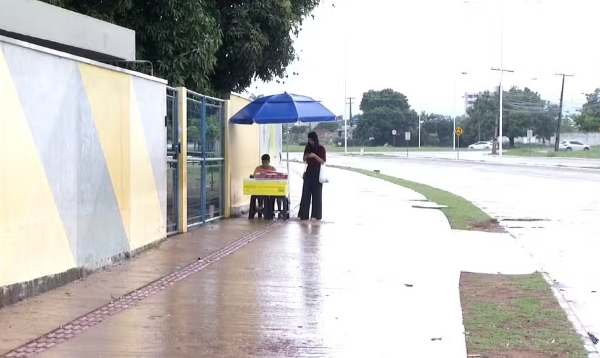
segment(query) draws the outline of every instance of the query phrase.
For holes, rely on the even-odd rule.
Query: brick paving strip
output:
[[[203,269],[222,258],[232,253],[261,236],[283,225],[284,221],[276,221],[236,240],[221,248],[205,257],[200,259],[127,294],[48,333],[17,348],[8,352],[0,358],[32,357],[68,340],[87,329],[100,323],[109,317],[134,306],[143,300],[167,288],[177,282]]]

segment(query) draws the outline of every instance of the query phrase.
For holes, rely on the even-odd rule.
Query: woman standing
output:
[[[309,211],[311,204],[311,197],[312,201],[311,219],[322,220],[322,189],[323,185],[319,180],[321,165],[324,165],[326,161],[326,151],[324,147],[319,144],[318,135],[314,132],[308,133],[308,143],[305,148],[303,159],[307,165],[306,170],[303,176],[303,188],[299,213],[300,220],[309,220]]]

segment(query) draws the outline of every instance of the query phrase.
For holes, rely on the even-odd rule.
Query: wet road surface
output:
[[[473,202],[492,216],[498,218],[517,239],[518,243],[534,257],[541,269],[549,273],[552,278],[557,281],[562,292],[587,330],[600,337],[600,271],[598,267],[600,248],[598,237],[600,230],[600,170],[585,170],[471,163],[434,160],[405,160],[397,158],[365,158],[330,155],[329,163],[372,170],[379,169],[382,173],[426,184],[455,193]]]
[[[439,210],[413,208],[411,204],[424,198],[418,193],[359,174],[330,169],[331,184],[326,184],[324,190],[324,222],[292,221],[263,234],[231,253],[85,330],[41,353],[40,357],[286,357],[466,357],[458,288],[459,264],[453,257],[449,225]],[[117,297],[167,274],[248,233],[264,226],[264,222],[233,218],[169,240],[158,249],[107,271],[0,311],[0,355],[111,301],[111,295]],[[299,194],[298,179],[291,193]]]
[[[549,166],[575,168],[591,168],[600,169],[600,159],[567,158],[555,157],[528,157],[504,155],[501,161],[498,156],[492,156],[489,151],[479,151],[469,150],[462,148],[459,153],[452,151],[444,151],[440,152],[434,151],[430,152],[424,151],[409,151],[408,158],[417,159],[459,160],[469,162],[478,162],[492,164],[492,163],[499,164],[541,166]],[[391,155],[400,158],[406,158],[406,152],[401,150],[396,152],[382,152],[376,154],[380,155]]]

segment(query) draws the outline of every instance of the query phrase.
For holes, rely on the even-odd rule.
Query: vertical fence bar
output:
[[[187,232],[187,226],[188,195],[187,178],[188,180],[187,165],[187,89],[184,87],[177,88],[178,113],[178,139],[179,141],[177,145],[178,155],[177,159],[178,181],[178,225],[177,223],[179,233],[183,233]]]
[[[207,129],[206,107],[207,101],[206,96],[202,96],[201,107],[201,173],[201,189],[200,193],[201,197],[201,206],[200,211],[201,217],[200,219],[203,224],[206,220],[206,198],[207,200],[206,186],[207,166],[208,162],[206,161],[207,157],[206,153],[207,149],[206,141],[207,139],[206,133]]]
[[[174,178],[173,179],[174,192],[173,194],[174,218],[174,222],[175,226],[174,231],[178,232],[180,227],[179,218],[180,217],[179,212],[179,170],[180,164],[179,155],[176,156],[177,163],[175,163],[175,169],[173,173]],[[172,129],[173,135],[172,144],[175,148],[171,149],[177,149],[179,141],[179,120],[178,107],[179,109],[178,100],[178,91],[173,91],[173,104],[172,117],[173,115]]]
[[[221,107],[220,110],[221,117],[220,120],[221,124],[220,139],[220,157],[224,158],[221,164],[221,184],[220,208],[220,214],[224,216],[226,212],[225,207],[226,202],[225,197],[225,175],[226,161],[225,132],[225,102],[224,101],[220,102]]]

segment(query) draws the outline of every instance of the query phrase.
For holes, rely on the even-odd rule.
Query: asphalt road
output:
[[[496,218],[513,234],[520,245],[531,254],[542,270],[546,272],[557,282],[563,294],[588,332],[600,336],[600,220],[600,170],[571,169],[558,167],[537,167],[518,165],[504,165],[469,162],[458,162],[443,160],[387,158],[345,157],[331,153],[328,159],[329,164],[343,165],[372,170],[379,169],[382,173],[434,186],[458,194],[471,201]]]
[[[502,159],[501,164],[523,164],[539,166],[559,166],[575,168],[591,168],[600,169],[600,159],[565,158],[563,157],[527,157],[511,156],[505,154]],[[476,151],[463,149],[458,153],[451,151],[433,152],[421,151],[409,151],[408,158],[422,158],[453,160],[459,159],[465,161],[492,163],[496,163],[500,164],[500,158],[496,156],[492,156],[489,151]],[[400,150],[396,152],[375,153],[379,155],[392,155],[402,158],[406,158],[406,152]]]

